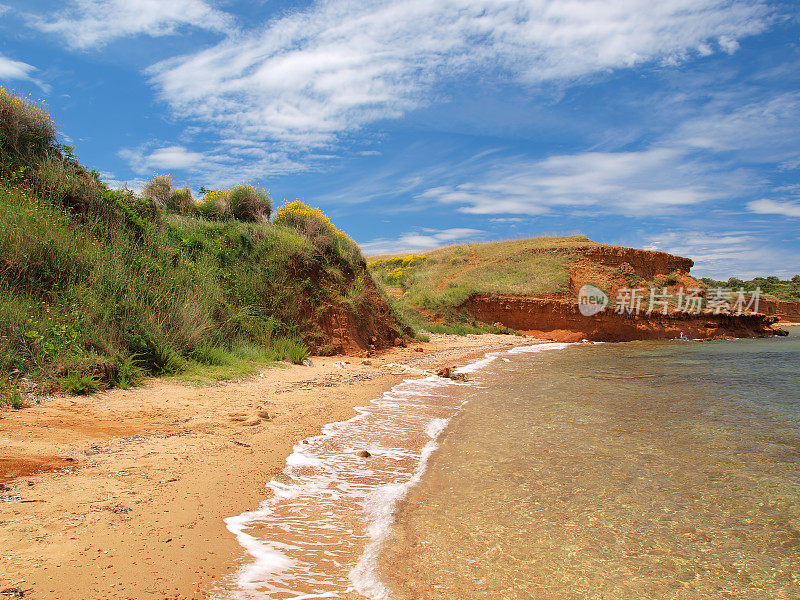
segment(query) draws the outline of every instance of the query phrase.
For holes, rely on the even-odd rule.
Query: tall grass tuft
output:
[[[12,92],[0,86],[0,158],[4,159],[0,165],[6,171],[10,170],[14,164],[23,163],[42,158],[55,148],[56,142],[56,130],[54,122],[47,112],[30,100],[19,98]]]
[[[192,195],[191,190],[187,187],[183,187],[171,191],[166,200],[165,207],[168,211],[185,215],[194,215],[197,211],[197,204]]]

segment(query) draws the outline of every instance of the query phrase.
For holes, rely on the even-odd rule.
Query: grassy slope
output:
[[[271,200],[265,192],[244,186],[209,194],[219,210],[209,215],[194,203],[188,190],[171,193],[167,184],[159,201],[124,190],[112,190],[79,163],[70,148],[57,145],[54,122],[42,109],[0,88],[0,403],[17,404],[26,378],[45,383],[45,388],[84,393],[107,385],[128,386],[146,374],[165,375],[180,373],[191,379],[240,375],[267,361],[287,359],[301,363],[312,345],[325,341],[316,319],[335,308],[365,321],[374,314],[375,299],[364,284],[369,275],[359,247],[320,213],[297,202],[282,206],[275,219],[269,221]]]
[[[324,254],[295,230],[281,225],[230,221],[222,223],[166,214],[145,203],[137,209],[135,196],[106,191],[108,203],[128,204],[128,209],[142,217],[139,227],[119,214],[108,222],[90,212],[73,216],[21,187],[0,186],[0,370],[43,379],[71,371],[97,371],[103,363],[114,372],[134,356],[128,377],[138,368],[155,374],[176,373],[198,362],[212,365],[220,376],[242,373],[247,364],[282,358],[292,352],[302,352],[302,344],[285,341],[311,324],[292,299],[302,296],[320,301],[354,293],[343,270],[359,268],[344,258]],[[311,283],[309,273],[327,272],[329,285],[321,288]]]
[[[453,309],[473,293],[542,294],[564,292],[569,280],[568,267],[571,257],[563,251],[572,248],[598,245],[584,236],[564,237],[546,237],[490,243],[470,244],[443,247],[420,255],[402,256],[371,256],[369,266],[374,278],[387,292],[397,310],[414,326],[432,329],[425,316],[428,310],[434,310],[458,330],[481,329]]]

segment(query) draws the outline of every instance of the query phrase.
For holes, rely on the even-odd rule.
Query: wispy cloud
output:
[[[159,93],[178,116],[218,128],[222,137],[243,136],[251,140],[269,140],[291,150],[304,151],[329,145],[372,122],[399,117],[436,99],[436,86],[455,77],[510,78],[530,86],[553,80],[569,80],[648,62],[679,62],[691,55],[734,51],[737,38],[764,30],[768,12],[759,1],[731,3],[727,0],[679,0],[667,3],[645,0],[562,2],[543,0],[409,0],[352,2],[344,0],[327,0],[271,21],[260,31],[237,35],[207,50],[155,64],[148,72]]]
[[[204,0],[72,0],[62,10],[46,18],[30,14],[27,19],[29,25],[41,31],[61,36],[71,48],[83,50],[102,46],[115,39],[139,35],[155,37],[174,34],[182,27],[189,26],[217,32],[230,32],[233,28],[233,19],[226,13],[216,9]]]
[[[35,84],[45,91],[49,91],[51,87],[33,76],[33,73],[37,71],[36,67],[25,62],[14,60],[0,54],[0,81],[4,80],[9,81],[29,81]]]
[[[0,79],[13,80],[31,80],[31,74],[37,69],[29,64],[11,59],[0,54]]]
[[[737,96],[721,95],[704,108],[700,115],[682,123],[671,137],[671,142],[718,153],[736,153],[748,163],[782,163],[785,168],[796,168],[800,155],[797,140],[800,133],[800,92],[780,93],[763,100],[741,103]]]
[[[731,178],[723,188],[714,185],[720,177],[685,152],[671,148],[655,148],[636,152],[591,152],[554,156],[539,161],[495,159],[478,178],[451,185],[433,187],[420,194],[419,200],[455,205],[460,212],[479,214],[513,214],[542,215],[557,211],[594,215],[619,214],[630,216],[672,215],[679,210],[730,195],[737,178]]]
[[[226,143],[222,143],[207,151],[194,151],[183,145],[170,145],[154,143],[148,143],[132,148],[124,148],[118,151],[118,155],[125,160],[134,172],[141,175],[155,171],[163,172],[183,171],[193,175],[195,179],[202,179],[216,186],[225,186],[244,181],[255,181],[265,173],[278,174],[296,173],[306,167],[294,161],[283,152],[272,152],[264,148],[250,147],[236,140]]]
[[[792,201],[778,201],[771,199],[764,198],[747,203],[748,210],[756,213],[770,215],[775,215],[793,218],[800,218],[800,202]]]
[[[482,230],[467,228],[453,228],[441,230],[426,228],[421,229],[406,233],[395,239],[378,238],[361,244],[362,251],[366,254],[386,254],[404,252],[409,252],[429,250],[447,244],[462,241],[472,241],[481,238],[484,232]]]

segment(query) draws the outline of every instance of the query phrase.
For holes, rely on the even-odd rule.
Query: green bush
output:
[[[165,207],[168,211],[180,214],[189,215],[194,215],[197,211],[197,204],[192,195],[191,190],[187,187],[183,187],[171,191],[165,203]]]
[[[302,364],[304,360],[308,357],[310,352],[308,347],[298,336],[292,336],[275,339],[272,344],[272,349],[276,360],[280,361],[287,360],[295,364]]]
[[[81,395],[87,395],[103,389],[104,385],[96,375],[75,370],[70,370],[62,377],[56,379],[60,390],[68,394]]]
[[[117,362],[117,375],[114,384],[121,389],[127,389],[137,385],[143,380],[145,373],[136,363],[137,355],[130,355]]]
[[[207,219],[215,221],[226,221],[233,218],[233,213],[231,209],[231,198],[230,191],[226,190],[212,191],[208,192],[204,195],[198,208],[200,214]]]
[[[269,193],[249,185],[238,185],[229,194],[231,211],[234,217],[242,221],[265,223],[269,221],[272,209],[272,200]]]
[[[173,190],[172,176],[168,174],[156,174],[151,179],[143,188],[143,194],[147,197],[152,198],[160,207],[168,207],[169,200]]]
[[[7,376],[5,377],[0,377],[0,406],[6,406],[16,410],[22,409],[25,405],[25,400],[23,395],[19,388],[18,383]]]

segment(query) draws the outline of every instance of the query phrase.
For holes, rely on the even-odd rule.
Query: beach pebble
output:
[[[279,483],[288,485],[295,484],[295,480],[291,477],[283,473],[279,473],[272,477],[272,481]]]
[[[362,450],[357,453],[357,455],[360,457],[364,458],[368,458],[372,456],[367,450]]]

